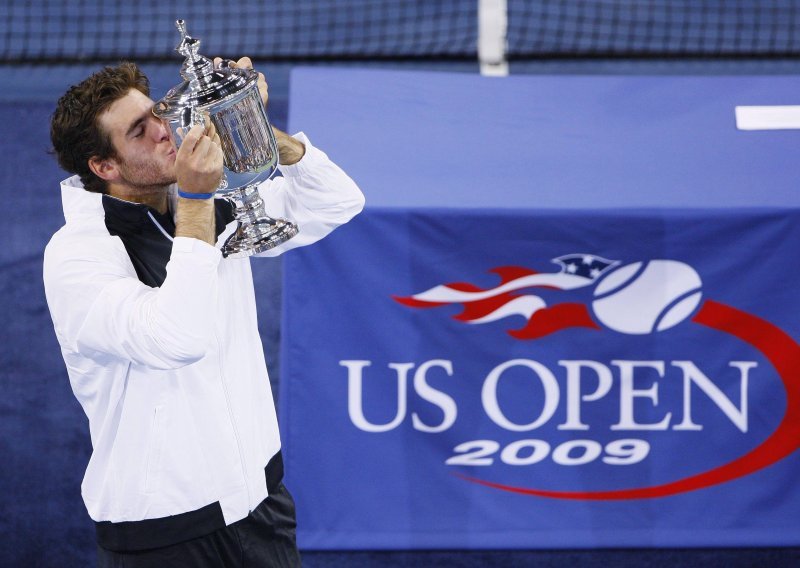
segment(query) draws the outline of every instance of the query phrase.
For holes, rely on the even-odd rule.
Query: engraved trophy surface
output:
[[[196,124],[204,124],[204,116],[209,116],[219,135],[224,156],[224,173],[216,194],[231,200],[236,210],[237,229],[227,240],[221,250],[225,257],[246,257],[272,248],[295,236],[299,230],[295,224],[285,219],[274,219],[266,214],[263,201],[258,191],[258,185],[273,176],[278,167],[278,148],[258,87],[258,73],[251,69],[232,68],[223,63],[220,68],[215,69],[210,59],[198,54],[200,41],[187,35],[184,20],[177,20],[176,25],[181,34],[181,41],[176,50],[185,57],[181,72],[184,82],[171,89],[153,108],[153,113],[169,125],[172,137],[179,144],[183,133]]]

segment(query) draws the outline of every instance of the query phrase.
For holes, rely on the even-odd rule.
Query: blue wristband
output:
[[[193,193],[185,192],[179,189],[178,191],[178,195],[183,198],[189,199],[206,200],[211,198],[214,196],[214,192],[210,193]]]

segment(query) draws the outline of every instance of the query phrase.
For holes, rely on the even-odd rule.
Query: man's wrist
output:
[[[176,227],[175,236],[193,238],[204,241],[213,246],[216,240],[215,229],[215,213],[214,198],[200,199],[178,197],[176,213]]]
[[[279,161],[280,165],[293,165],[300,161],[305,154],[305,145],[301,142],[276,128],[273,127],[278,145]]]
[[[206,193],[202,193],[188,192],[178,189],[177,193],[179,197],[186,199],[199,200],[208,200],[214,196],[214,192]]]

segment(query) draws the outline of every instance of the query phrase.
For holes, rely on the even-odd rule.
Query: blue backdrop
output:
[[[799,239],[797,197],[788,165],[796,132],[737,132],[732,109],[738,104],[786,104],[799,86],[795,78],[513,78],[507,81],[438,74],[305,70],[294,75],[290,121],[320,131],[317,141],[359,181],[368,199],[365,214],[315,247],[296,251],[285,259],[281,418],[289,482],[298,500],[301,544],[308,548],[506,548],[674,546],[797,546],[800,493],[794,483],[800,466],[797,373],[800,356],[793,260]],[[311,95],[326,85],[324,102]]]
[[[7,323],[0,332],[0,454],[3,458],[0,530],[0,564],[11,566],[89,566],[94,558],[94,533],[80,497],[80,483],[90,450],[87,421],[70,391],[45,304],[41,281],[41,250],[62,221],[57,183],[65,176],[48,154],[48,119],[57,98],[69,85],[83,78],[98,65],[48,67],[1,67],[7,84],[0,96],[0,146],[4,159],[0,171],[3,202],[8,211],[0,271],[0,300]],[[433,131],[404,114],[398,115],[403,129],[382,129],[377,138],[362,140],[348,136],[347,124],[362,122],[361,112],[343,105],[346,119],[337,126],[311,119],[317,111],[337,116],[322,95],[336,86],[322,77],[315,103],[306,95],[293,118],[294,128],[302,128],[362,183],[373,207],[391,199],[400,204],[407,193],[412,201],[427,193],[433,202],[440,197],[434,186],[418,184],[419,178],[401,186],[376,184],[371,177],[386,165],[382,149],[397,136],[406,137],[401,150],[428,138],[435,143],[444,130]],[[641,565],[644,556],[635,551],[616,550],[599,553],[591,551],[529,552],[520,551],[464,552],[304,553],[305,564],[310,566],[433,565],[574,565]],[[649,71],[668,73],[730,72],[781,73],[796,71],[795,62],[704,62],[676,63],[575,61],[517,64],[534,71],[643,74]],[[797,558],[797,550],[747,550],[647,551],[646,560],[655,564],[742,565],[787,563]],[[276,353],[279,261],[263,260],[252,263],[259,295],[259,320],[273,379],[277,378]],[[784,199],[791,198],[792,154],[784,154],[776,167],[763,160],[776,155],[775,148],[792,149],[796,132],[744,134],[750,149],[767,157],[751,162],[786,179]],[[288,65],[270,65],[265,69],[271,80],[271,117],[278,126],[285,127]],[[761,102],[794,102],[789,93],[773,86],[792,77],[764,77],[747,83],[758,87]],[[154,80],[154,93],[161,93],[177,81],[177,68],[172,64],[162,67],[144,66]],[[490,286],[499,280],[484,271],[496,265],[488,261],[456,277]],[[753,181],[752,201],[772,200],[774,193],[762,193],[761,176],[745,175],[737,178]],[[523,264],[544,271],[557,269],[545,257],[531,252]],[[490,191],[474,192],[496,205],[503,204],[503,184],[493,184]],[[554,199],[557,193],[532,191],[516,193],[517,198]],[[447,320],[450,314],[416,312],[397,304],[410,317],[435,317]],[[547,151],[548,159],[560,157],[549,150],[546,139],[532,148],[532,152]],[[409,286],[392,292],[406,296],[422,290]],[[731,168],[748,163],[738,156],[728,164]],[[593,88],[591,78],[579,78],[589,93]],[[387,121],[395,115],[394,108],[388,105],[383,116]],[[417,154],[438,157],[429,145]],[[338,380],[343,380],[345,368],[335,365]],[[348,269],[363,270],[365,264],[349,263]],[[375,113],[367,113],[362,120],[375,122]],[[497,171],[490,161],[484,161],[486,171]],[[354,92],[371,93],[363,83]],[[423,402],[418,411],[437,409]],[[492,133],[484,125],[479,140]],[[580,142],[582,133],[572,133],[571,140]],[[378,364],[364,374],[370,379]],[[732,155],[730,146],[718,154]],[[489,104],[485,100],[475,108],[484,109]],[[367,415],[377,422],[387,417]],[[424,416],[433,424],[439,416]],[[427,99],[424,88],[416,98]],[[348,98],[334,98],[340,106]],[[407,169],[404,175],[411,176],[417,170]],[[616,142],[607,142],[610,154]],[[473,72],[475,64],[462,66]],[[453,204],[440,198],[439,205]],[[700,146],[713,151],[714,144]],[[457,66],[448,62],[439,68]]]

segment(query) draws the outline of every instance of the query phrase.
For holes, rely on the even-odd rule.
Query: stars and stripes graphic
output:
[[[536,339],[570,327],[586,327],[599,329],[584,304],[564,302],[549,306],[535,290],[572,290],[589,286],[619,263],[591,254],[567,254],[551,260],[561,268],[558,272],[542,273],[520,266],[504,266],[489,270],[501,278],[500,285],[485,289],[470,283],[460,282],[436,286],[428,290],[409,296],[394,296],[395,301],[412,308],[432,308],[446,305],[461,304],[464,310],[453,318],[467,324],[483,324],[514,316],[523,316],[527,323],[521,328],[507,331],[510,335],[518,339]]]

